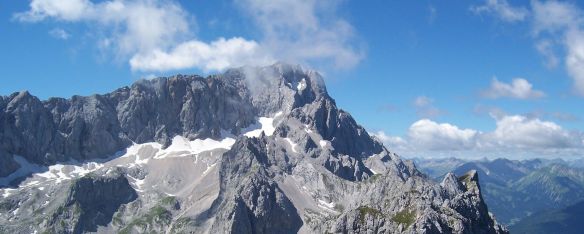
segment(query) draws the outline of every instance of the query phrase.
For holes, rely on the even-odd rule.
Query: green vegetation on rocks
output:
[[[391,220],[397,223],[403,224],[406,228],[410,226],[410,225],[414,223],[416,217],[416,213],[414,210],[410,210],[409,208],[396,213]]]
[[[381,211],[378,210],[367,206],[362,206],[358,208],[360,217],[360,222],[362,225],[365,221],[365,219],[366,215],[370,215],[375,217],[380,216],[382,215]]]

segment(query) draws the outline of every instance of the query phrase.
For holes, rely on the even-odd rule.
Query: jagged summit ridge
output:
[[[465,181],[453,177],[441,185],[435,184],[418,172],[411,162],[402,160],[369,135],[347,112],[339,109],[328,94],[321,76],[316,72],[281,63],[266,67],[246,67],[228,70],[220,74],[207,77],[181,75],[142,81],[107,94],[85,97],[75,96],[69,99],[55,98],[43,101],[25,92],[0,98],[1,159],[13,165],[0,168],[7,179],[19,173],[32,172],[30,176],[10,181],[12,187],[2,189],[0,232],[22,230],[29,232],[48,230],[61,233],[96,232],[104,233],[153,231],[171,233],[245,232],[249,233],[378,232],[411,232],[497,233],[504,232],[489,215],[478,189],[470,189]],[[127,200],[100,193],[90,199],[114,204],[96,224],[87,217],[98,208],[82,204],[83,197],[71,196],[82,191],[106,190],[121,187]]]

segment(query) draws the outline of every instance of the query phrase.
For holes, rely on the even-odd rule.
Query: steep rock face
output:
[[[26,155],[30,155],[29,160],[37,162],[41,162],[43,157],[50,155],[51,145],[54,140],[55,134],[55,125],[52,120],[50,112],[44,108],[43,103],[37,98],[25,91],[23,92],[15,93],[5,98],[6,104],[2,106],[0,113],[0,147],[5,153],[1,156],[10,156],[10,154]],[[0,174],[6,174],[5,171]]]
[[[232,129],[236,134],[243,127],[250,125],[254,120],[255,112],[241,78],[226,79],[212,78],[206,79],[196,76],[175,76],[177,77],[138,81],[130,87],[122,88],[108,94],[85,97],[75,96],[70,99],[54,98],[42,102],[27,92],[16,93],[6,98],[8,103],[0,109],[0,138],[1,142],[0,149],[10,154],[20,155],[32,162],[49,165],[57,161],[65,161],[69,159],[87,159],[107,157],[125,148],[133,142],[142,143],[156,141],[167,146],[175,135],[181,135],[192,139],[196,138],[219,137],[221,129]],[[15,169],[11,167],[2,170],[1,174],[8,174]]]
[[[318,73],[287,64],[276,64],[268,67],[231,69],[221,74],[204,78],[196,76],[181,76],[138,81],[130,87],[122,88],[108,94],[41,101],[22,93],[3,98],[1,104],[24,98],[29,101],[1,106],[2,122],[10,130],[2,131],[1,136],[9,142],[1,146],[8,155],[18,154],[33,163],[48,165],[67,159],[89,160],[80,165],[41,166],[15,188],[1,190],[3,198],[0,231],[26,230],[31,231],[54,230],[75,232],[124,233],[155,231],[161,233],[321,233],[329,232],[358,233],[378,232],[383,233],[506,233],[491,218],[481,197],[476,175],[460,180],[451,175],[439,186],[417,171],[412,162],[402,160],[373,138],[328,96],[323,80]],[[56,199],[42,199],[47,205],[38,206],[37,194],[44,193]],[[96,189],[108,191],[120,200],[113,199],[100,192],[93,195],[87,194]],[[36,212],[58,215],[35,219],[30,217]],[[22,132],[25,128],[43,126],[43,132]],[[32,144],[31,150],[18,147],[25,142]],[[74,179],[91,171],[91,178]],[[81,214],[90,214],[98,219],[88,220]],[[74,188],[71,193],[62,192],[68,185]],[[121,155],[105,158],[122,149]],[[120,176],[110,177],[107,171],[113,171]],[[109,203],[96,206],[100,199]]]
[[[3,150],[0,150],[0,177],[5,177],[16,171],[20,166],[18,164],[14,159],[12,155]]]
[[[113,170],[105,173],[85,176],[72,183],[65,202],[52,216],[48,223],[47,228],[52,230],[57,233],[75,233],[96,232],[98,225],[105,226],[111,222],[114,214],[119,208],[123,204],[129,203],[137,198],[137,193],[131,186],[120,170]]]
[[[224,233],[228,232],[233,233],[243,232],[248,233],[296,233],[302,225],[302,221],[295,207],[269,175],[279,170],[270,170],[269,165],[287,167],[287,162],[276,162],[280,157],[273,157],[269,152],[270,145],[266,136],[262,134],[259,138],[245,138],[235,143],[232,149],[223,156],[223,161],[220,172],[221,186],[220,199],[216,200],[217,213],[212,230]]]

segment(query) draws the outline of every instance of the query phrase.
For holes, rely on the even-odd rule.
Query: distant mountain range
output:
[[[491,211],[500,222],[512,226],[516,224],[520,225],[521,221],[537,213],[539,217],[549,215],[554,209],[563,208],[573,205],[577,202],[584,200],[584,170],[581,166],[582,160],[565,161],[560,159],[548,160],[544,159],[518,160],[499,159],[493,160],[469,161],[453,158],[446,159],[414,159],[416,165],[424,172],[438,181],[443,179],[445,171],[452,171],[457,175],[461,175],[470,170],[476,170],[479,176],[481,188],[484,192],[483,196]],[[533,223],[541,219],[534,219]]]
[[[527,234],[559,233],[566,234],[580,234],[584,232],[584,201],[582,201],[564,208],[541,212],[525,218],[513,226],[511,228],[512,233]]]

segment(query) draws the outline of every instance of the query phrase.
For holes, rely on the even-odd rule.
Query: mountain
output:
[[[452,157],[450,158],[440,158],[436,159],[430,158],[414,158],[412,159],[419,170],[432,178],[435,178],[443,176],[448,173],[452,171],[459,166],[467,162],[468,161]]]
[[[492,160],[473,161],[467,162],[453,169],[454,174],[461,175],[470,170],[476,170],[479,176],[484,199],[489,206],[489,210],[495,215],[500,222],[511,225],[532,214],[568,206],[584,199],[584,170],[571,166],[563,160],[545,160],[541,159],[521,160],[496,159]],[[444,176],[436,178],[441,180]]]
[[[518,222],[518,223],[511,227],[512,233],[531,233],[535,234],[540,233],[555,233],[578,234],[584,230],[584,223],[581,221],[584,220],[584,201],[580,202],[562,209],[556,209],[551,211],[541,212],[530,216]]]
[[[246,67],[228,70],[221,74],[205,77],[180,75],[140,81],[111,93],[86,97],[56,98],[41,101],[27,92],[21,92],[0,98],[0,158],[2,162],[0,184],[0,233],[84,233],[88,232],[111,233],[372,233],[507,233],[490,215],[482,197],[478,173],[471,171],[458,178],[449,173],[439,185],[418,171],[411,161],[403,160],[369,135],[348,113],[338,108],[327,92],[322,78],[317,72],[282,63],[264,67]]]

